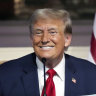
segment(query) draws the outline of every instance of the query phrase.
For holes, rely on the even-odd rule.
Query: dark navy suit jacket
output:
[[[0,66],[0,96],[40,96],[39,92],[39,88],[38,75],[36,63],[36,57],[35,53],[33,53],[15,60],[10,61],[5,63]],[[69,55],[65,54],[65,91],[65,95],[63,96],[78,96],[85,95],[96,94],[96,65],[93,64],[85,60],[79,59]]]

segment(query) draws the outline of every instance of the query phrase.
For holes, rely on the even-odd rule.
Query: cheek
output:
[[[35,37],[34,36],[32,40],[33,44],[33,45],[37,45],[41,40],[40,38]]]
[[[65,41],[64,36],[60,36],[62,35],[54,37],[51,39],[55,44],[62,45],[62,47],[65,43]]]

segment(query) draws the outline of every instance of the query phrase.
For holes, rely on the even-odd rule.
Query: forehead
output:
[[[55,28],[59,27],[64,26],[64,25],[63,21],[59,19],[60,20],[56,19],[40,19],[36,21],[33,26],[34,28],[38,27],[39,28]]]

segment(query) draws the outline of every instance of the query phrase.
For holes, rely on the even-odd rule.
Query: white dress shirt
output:
[[[54,76],[53,79],[55,85],[56,95],[57,96],[64,96],[65,82],[65,58],[64,55],[61,61],[54,69],[56,71],[57,75]],[[38,72],[39,84],[40,96],[41,96],[44,84],[44,77],[43,64],[38,58],[39,57],[36,57],[36,61],[38,69]],[[45,67],[46,72],[50,69],[46,67]],[[48,76],[46,73],[46,78],[47,80]]]

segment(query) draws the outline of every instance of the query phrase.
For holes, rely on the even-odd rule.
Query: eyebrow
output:
[[[52,28],[48,29],[48,31],[55,30],[57,30],[55,28]]]
[[[43,31],[43,29],[41,28],[37,28],[33,30],[37,31]],[[56,28],[48,28],[48,31],[57,30]]]
[[[36,28],[35,31],[42,31],[42,29]]]

